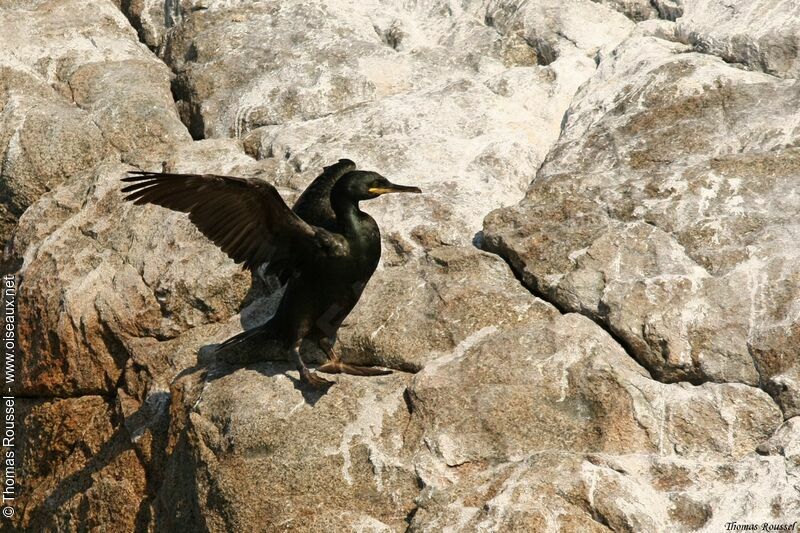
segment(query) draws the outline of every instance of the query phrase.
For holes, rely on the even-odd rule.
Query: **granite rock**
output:
[[[17,400],[16,413],[20,418],[14,446],[1,448],[5,458],[8,450],[15,454],[18,489],[17,501],[25,503],[16,507],[17,512],[10,521],[11,531],[64,531],[117,529],[123,531],[141,531],[148,523],[146,481],[145,470],[130,441],[130,436],[115,421],[114,407],[106,397],[87,395],[82,397],[48,400]]]
[[[125,17],[109,2],[57,1],[0,5],[0,31],[4,53],[0,61],[0,192],[0,242],[6,243],[19,216],[40,196],[104,160],[132,156],[130,152],[169,142],[188,139],[187,131],[180,121],[170,93],[171,72],[140,43]]]
[[[796,445],[800,399],[797,193],[797,12],[785,1],[616,0],[371,3],[199,0],[94,2],[6,2],[0,9],[0,87],[0,206],[6,265],[14,265],[20,283],[18,381],[22,486],[14,530],[383,531],[719,531],[730,521],[790,523],[800,512]],[[373,378],[339,375],[326,395],[303,387],[285,355],[257,345],[224,362],[213,354],[214,344],[266,320],[280,297],[271,280],[243,272],[200,234],[181,213],[123,203],[119,179],[129,169],[221,173],[268,180],[289,203],[325,166],[345,156],[398,182],[419,185],[425,194],[385,197],[362,205],[384,230],[382,262],[338,337],[346,361],[390,367],[394,374]]]
[[[505,255],[530,288],[564,309],[583,313],[608,327],[655,376],[665,381],[738,382],[764,387],[781,403],[787,416],[795,415],[798,391],[794,379],[798,341],[797,308],[798,273],[792,245],[799,230],[793,213],[800,207],[793,191],[797,173],[796,127],[791,120],[774,120],[772,114],[797,101],[796,82],[734,68],[714,57],[696,53],[682,45],[647,36],[633,36],[614,51],[580,92],[568,112],[564,130],[520,205],[491,213],[485,221],[487,248]]]

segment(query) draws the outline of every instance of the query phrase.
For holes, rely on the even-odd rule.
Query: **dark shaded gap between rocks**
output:
[[[181,75],[177,73],[170,67],[174,77],[171,82],[171,93],[180,119],[187,128],[192,139],[196,141],[205,139],[205,125],[200,104],[193,97],[193,90],[188,81]]]
[[[528,282],[519,268],[515,267],[514,260],[508,257],[501,247],[492,245],[485,237],[483,231],[479,231],[473,240],[473,245],[480,250],[493,254],[501,258],[509,267],[512,273],[519,283],[534,296],[550,304],[563,315],[574,313],[580,314],[588,318],[609,335],[640,367],[644,369],[652,380],[668,385],[682,383],[689,383],[695,386],[699,386],[708,383],[719,383],[708,379],[696,378],[689,376],[685,379],[679,380],[672,380],[666,379],[647,365],[647,363],[635,355],[635,351],[629,342],[613,331],[606,323],[584,310],[570,310],[554,299],[548,297],[546,293],[539,288],[537,280],[533,276]],[[782,405],[778,398],[778,392],[760,377],[758,386],[743,383],[741,384],[762,390],[773,400],[780,410],[784,412]],[[737,382],[720,382],[724,383],[739,383]]]
[[[157,56],[157,49],[155,49],[146,42],[141,18],[137,17],[132,14],[132,3],[136,0],[122,0],[118,8],[119,10],[127,20],[136,33],[139,41],[146,46]]]
[[[672,3],[656,0],[649,0],[649,3],[638,5],[623,5],[612,3],[607,3],[600,0],[592,0],[593,2],[603,4],[610,9],[623,15],[634,23],[639,23],[651,20],[662,20],[676,22],[678,18],[683,17],[683,6],[673,0]]]
[[[170,91],[179,117],[188,130],[192,140],[205,140],[205,126],[200,105],[193,97],[193,89],[184,76],[176,70],[169,62],[165,61],[159,52],[166,52],[169,46],[166,33],[163,37],[162,42],[157,46],[148,44],[142,20],[132,14],[131,4],[135,0],[122,0],[119,9],[137,35],[137,39],[152,52],[153,56],[165,65],[172,74]],[[168,32],[179,22],[180,16],[178,2],[167,0],[164,6],[165,26]],[[190,56],[186,59],[190,61],[196,58],[196,50],[190,46]]]

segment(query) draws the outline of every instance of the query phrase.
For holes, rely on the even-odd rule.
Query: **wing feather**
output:
[[[124,198],[138,205],[150,203],[189,214],[189,218],[198,229],[235,261],[250,269],[270,260],[275,255],[288,259],[294,267],[304,262],[318,260],[321,255],[330,254],[335,247],[320,245],[338,237],[321,228],[308,224],[289,208],[273,186],[263,181],[215,175],[161,173],[136,171],[121,180],[129,184],[121,190],[128,195]]]
[[[330,200],[331,191],[336,182],[346,173],[356,169],[356,165],[352,160],[342,159],[335,164],[325,167],[320,175],[312,181],[293,205],[292,210],[298,217],[310,225],[325,229],[331,232],[340,232]],[[290,258],[278,255],[273,258],[265,275],[276,275],[283,284],[287,281],[292,269],[292,262]]]

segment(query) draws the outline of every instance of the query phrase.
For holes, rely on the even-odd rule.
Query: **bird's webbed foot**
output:
[[[318,372],[323,372],[331,374],[338,374],[340,373],[361,376],[370,376],[387,375],[393,372],[390,370],[374,367],[360,366],[352,365],[339,361],[330,361],[317,368]]]
[[[326,389],[331,386],[334,382],[321,377],[316,373],[304,366],[299,368],[300,377],[301,381],[316,389]]]
[[[360,366],[352,365],[342,362],[338,353],[334,348],[334,339],[328,338],[321,338],[318,343],[321,349],[325,352],[329,359],[329,361],[318,367],[317,371],[333,374],[347,374],[361,376],[368,376],[387,375],[392,373],[392,371],[374,367]]]

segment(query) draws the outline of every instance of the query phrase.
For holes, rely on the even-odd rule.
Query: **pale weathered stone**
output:
[[[681,39],[692,44],[698,51],[716,55],[728,62],[742,64],[749,68],[785,78],[797,78],[800,73],[800,5],[791,0],[683,0],[685,7],[683,15],[678,21],[678,30]]]
[[[0,241],[6,243],[19,217],[35,200],[73,175],[93,166],[100,160],[112,153],[112,149],[103,137],[102,133],[87,113],[69,104],[58,93],[30,74],[3,66],[0,70],[0,148],[2,152],[2,172],[0,176],[0,189],[2,196],[0,203]]]
[[[729,521],[791,523],[800,514],[796,416],[800,407],[797,246],[798,106],[795,35],[799,18],[787,2],[652,0],[369,3],[194,0],[81,3],[48,0],[0,6],[0,105],[2,232],[11,238],[5,259],[20,266],[19,393],[38,398],[23,401],[25,499],[13,527],[21,530],[220,531],[721,531]],[[394,375],[369,378],[339,375],[326,395],[302,387],[285,351],[254,344],[221,361],[212,348],[226,337],[267,320],[280,295],[270,281],[241,271],[177,212],[123,203],[119,179],[129,168],[229,174],[269,180],[290,204],[322,168],[342,157],[424,191],[423,195],[392,195],[362,204],[384,231],[382,263],[340,332],[338,346],[345,360],[394,368]],[[305,346],[308,360],[321,361],[318,351]],[[173,97],[192,135],[180,124]]]
[[[788,477],[783,460],[750,456],[736,462],[696,461],[672,457],[633,455],[611,456],[601,454],[573,455],[548,450],[514,462],[495,465],[483,463],[465,464],[452,474],[457,481],[444,488],[427,487],[423,490],[418,509],[411,524],[411,530],[508,531],[721,531],[727,522],[792,524],[800,506],[795,477]]]
[[[798,274],[792,243],[800,230],[794,216],[800,207],[792,188],[798,174],[796,149],[788,148],[799,133],[792,120],[775,120],[773,114],[797,102],[796,83],[732,68],[715,58],[690,52],[680,45],[648,37],[634,37],[619,47],[580,93],[569,111],[565,131],[519,207],[491,214],[486,221],[488,246],[509,258],[529,285],[567,309],[583,312],[604,323],[625,342],[633,354],[661,380],[734,381],[763,386],[787,408],[793,409],[798,391],[790,378],[780,378],[797,364],[791,346],[798,346]]]
[[[563,8],[555,2],[540,2],[519,10],[513,5],[486,6],[479,4],[461,6],[433,2],[410,6],[341,5],[324,2],[293,5],[274,3],[252,4],[209,1],[183,3],[163,47],[163,57],[178,73],[176,87],[184,108],[184,116],[195,136],[241,135],[257,127],[322,117],[353,106],[412,91],[435,91],[458,82],[460,78],[493,77],[508,68],[550,64],[559,55],[583,55],[600,46],[612,44],[624,36],[632,25],[621,16],[587,0]],[[586,32],[587,13],[596,13],[604,18],[604,24],[595,24]],[[481,106],[490,111],[494,106],[485,101]]]
[[[679,17],[683,15],[683,5],[685,0],[596,0],[609,6],[621,12],[634,21],[644,21],[649,19],[658,18],[674,21]]]
[[[0,208],[0,242],[6,243],[18,218],[37,198],[78,174],[88,171],[102,159],[161,143],[188,139],[187,131],[180,121],[170,94],[170,71],[137,41],[135,33],[122,15],[111,3],[54,0],[25,4],[0,6],[0,31],[4,52],[0,58]]]
[[[740,385],[664,385],[651,380],[606,333],[581,315],[570,314],[535,327],[526,327],[499,334],[490,329],[480,331],[451,354],[429,364],[415,378],[409,391],[413,407],[425,421],[423,437],[428,447],[451,466],[478,460],[500,461],[517,460],[537,451],[556,450],[579,452],[674,454],[693,457],[714,455],[737,457],[751,452],[776,429],[782,419],[780,411],[764,391]]]
[[[599,527],[595,522],[633,531],[699,527],[720,517],[711,510],[724,509],[727,517],[759,516],[779,508],[779,517],[788,516],[800,506],[800,498],[788,494],[789,480],[775,487],[773,501],[757,500],[763,484],[786,471],[781,458],[759,458],[753,452],[781,423],[781,413],[765,392],[744,385],[708,384],[701,387],[656,383],[603,331],[584,316],[551,314],[536,325],[503,332],[494,327],[483,328],[411,378],[402,374],[373,379],[340,375],[328,394],[298,390],[297,375],[282,363],[263,363],[241,367],[215,364],[198,368],[174,384],[166,477],[176,482],[162,485],[158,503],[166,529],[180,524],[206,524],[212,530],[278,530],[288,524],[301,531],[322,528],[344,531],[368,523],[386,530],[401,530],[409,520],[412,529],[513,530],[517,523],[564,527]],[[664,483],[680,483],[680,490],[665,489]],[[640,484],[651,487],[642,495]],[[424,489],[418,495],[417,478]]]
[[[772,437],[757,448],[758,453],[765,455],[783,455],[788,461],[788,465],[794,469],[800,466],[800,449],[798,449],[798,441],[797,437],[800,430],[800,418],[794,417],[789,419],[777,429]]]
[[[206,527],[213,531],[277,531],[282,529],[347,531],[359,523],[380,525],[391,530],[399,529],[412,509],[418,487],[410,456],[418,441],[403,394],[409,377],[399,374],[374,379],[340,376],[337,385],[327,394],[297,390],[297,373],[286,374],[286,364],[264,363],[244,368],[214,366],[197,371],[180,380],[173,387],[173,417],[170,432],[165,484],[158,496],[163,530]]]

